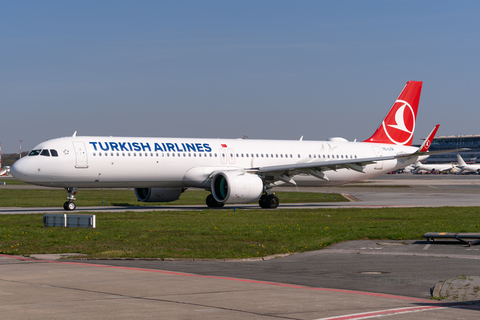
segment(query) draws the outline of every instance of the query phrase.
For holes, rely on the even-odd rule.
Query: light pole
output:
[[[21,145],[23,141],[22,140],[18,140],[20,141],[20,152],[19,156],[20,160],[22,156],[22,150]]]

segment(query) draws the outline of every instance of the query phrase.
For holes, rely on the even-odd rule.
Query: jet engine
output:
[[[211,184],[211,189],[213,197],[220,203],[247,203],[257,201],[261,196],[264,190],[264,185],[262,180],[257,175],[251,174],[241,171],[222,171],[214,173]]]
[[[185,189],[181,188],[135,188],[135,194],[138,200],[142,202],[169,202],[177,200]]]

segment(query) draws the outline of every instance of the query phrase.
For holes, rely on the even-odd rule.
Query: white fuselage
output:
[[[12,174],[18,179],[32,184],[56,187],[106,187],[110,188],[123,187],[140,188],[199,187],[210,188],[205,182],[212,172],[220,170],[251,170],[258,167],[327,161],[337,159],[357,159],[406,154],[412,154],[418,149],[414,147],[360,142],[312,141],[228,139],[153,138],[111,137],[65,137],[46,141],[36,146],[33,150],[49,150],[48,154],[30,155],[19,160],[12,167]],[[329,180],[320,179],[307,175],[297,175],[293,178],[298,185],[337,185],[374,177],[406,166],[417,161],[417,156],[381,161],[364,166],[363,173],[346,168],[324,171]]]

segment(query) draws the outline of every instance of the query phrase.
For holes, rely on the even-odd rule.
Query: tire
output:
[[[224,203],[221,203],[216,200],[213,196],[212,194],[211,194],[207,196],[206,201],[206,205],[210,208],[220,208],[224,206]]]
[[[267,196],[266,194],[263,194],[259,200],[259,206],[264,209],[268,208],[266,200]]]
[[[273,209],[277,208],[279,204],[279,199],[276,195],[272,194],[268,196],[267,195],[266,201],[268,208]]]
[[[259,203],[260,207],[266,209],[274,209],[278,207],[279,203],[279,199],[276,195],[272,194],[271,194],[267,196],[264,195],[260,198]]]
[[[68,211],[72,211],[76,209],[76,204],[74,202],[68,201],[64,203],[64,209]]]

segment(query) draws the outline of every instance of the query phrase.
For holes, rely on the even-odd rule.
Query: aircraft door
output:
[[[78,141],[77,142],[73,142],[73,144],[75,152],[76,162],[75,167],[78,168],[88,168],[88,163],[86,149],[84,142]]]
[[[227,162],[227,149],[226,149],[223,148],[219,150],[221,162],[222,164],[226,164]]]
[[[384,155],[379,147],[372,147],[374,151],[375,157],[381,157]],[[383,161],[377,161],[374,169],[378,170],[382,170],[383,168]]]

